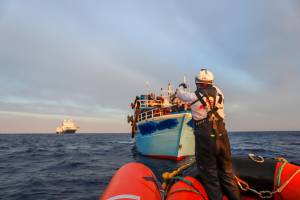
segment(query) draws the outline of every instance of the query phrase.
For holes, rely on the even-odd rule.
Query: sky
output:
[[[225,95],[225,103],[226,125],[229,131],[265,131],[300,130],[299,116],[300,106],[300,95],[298,87],[300,83],[300,2],[295,0],[269,0],[229,1],[217,0],[209,1],[193,0],[185,1],[177,0],[153,1],[137,0],[80,0],[36,0],[18,1],[0,0],[0,133],[53,133],[63,119],[72,118],[80,128],[80,133],[130,133],[130,127],[127,123],[127,115],[132,112],[129,106],[136,96],[147,91],[146,82],[153,91],[157,91],[171,82],[175,86],[182,82],[184,76],[188,77],[192,86],[194,78],[201,68],[207,68],[215,74],[215,82]]]

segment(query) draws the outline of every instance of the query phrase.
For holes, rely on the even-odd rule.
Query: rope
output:
[[[282,163],[278,171],[276,179],[276,187],[278,188],[280,185],[281,172],[282,173],[284,167],[288,161],[285,159],[281,157],[277,158],[276,159],[276,160]]]
[[[203,200],[205,200],[205,198],[204,194],[195,187],[192,182],[188,180],[183,177],[179,176],[177,176],[180,172],[186,169],[196,162],[194,157],[190,159],[190,161],[185,163],[178,168],[174,170],[171,172],[164,172],[162,175],[162,177],[164,181],[162,185],[162,187],[165,192],[166,195],[170,185],[171,180],[172,181],[179,180],[187,184],[193,188],[194,189],[184,188],[177,189],[169,193],[168,192],[168,196],[173,194],[177,192],[193,192],[202,197]]]
[[[268,199],[272,198],[273,194],[273,192],[269,191],[258,191],[250,187],[249,184],[236,176],[235,177],[240,188],[240,189],[244,191],[248,191],[248,190],[256,194],[262,199]]]
[[[280,192],[279,193],[283,191],[285,188],[291,181],[300,171],[300,169],[298,169],[285,183],[276,190],[276,192]]]
[[[293,179],[299,172],[300,174],[300,169],[297,170],[297,171],[292,174],[288,180],[283,183],[285,184],[283,184],[275,190],[273,191],[268,191],[262,190],[264,191],[258,191],[250,187],[248,183],[245,181],[244,181],[236,176],[235,177],[237,181],[238,186],[239,184],[240,189],[244,191],[248,191],[248,190],[256,194],[261,198],[264,199],[268,199],[272,198],[273,195],[277,193],[281,193],[286,187]],[[280,180],[281,172],[282,172],[284,167],[287,162],[288,161],[284,161],[282,165],[279,170],[281,170],[277,173],[280,173],[279,178],[279,182],[280,184]]]
[[[288,162],[285,158],[280,157],[275,159],[279,162],[283,162],[279,169],[277,175],[276,182],[277,189],[272,191],[265,191],[267,190],[258,191],[250,187],[248,183],[245,181],[236,176],[235,177],[239,186],[241,190],[246,191],[250,191],[256,194],[262,199],[268,199],[272,198],[274,194],[279,193],[281,193],[286,187],[300,171],[300,169],[299,169],[291,175],[289,179],[286,181],[280,186],[280,178],[283,170],[285,166]],[[187,180],[182,177],[177,176],[182,170],[186,169],[192,165],[195,161],[195,159],[192,159],[191,162],[183,164],[183,165],[176,169],[171,172],[164,172],[162,176],[162,177],[164,181],[162,185],[163,189],[163,190],[167,191],[168,189],[170,180],[173,180],[178,179],[190,185],[196,189],[180,189],[176,190],[169,194],[170,195],[175,193],[176,192],[186,191],[189,192],[194,192],[198,193],[204,198],[202,193],[198,191],[197,190],[190,181]],[[254,154],[249,154],[249,157],[254,161],[260,163],[264,162],[264,160],[261,156],[257,156]],[[259,158],[260,160],[256,159]]]
[[[235,177],[239,186],[241,190],[246,191],[250,188],[249,187],[248,183],[244,181],[236,176]]]
[[[191,162],[187,162],[182,165],[178,168],[174,170],[171,172],[164,172],[162,175],[163,181],[162,186],[163,190],[167,191],[169,187],[170,180],[171,180],[176,176],[182,171],[186,169],[192,165],[194,162],[195,164],[195,158],[191,158],[190,161]]]
[[[178,189],[177,189],[169,193],[168,192],[168,197],[174,194],[174,193],[181,192],[191,192],[195,193],[200,196],[201,196],[203,200],[205,199],[204,195],[200,192],[196,190],[192,189],[182,188]]]
[[[194,189],[184,188],[177,189],[169,193],[168,192],[168,196],[177,192],[184,192],[182,191],[192,192],[196,193],[196,194],[201,196],[203,200],[204,198],[205,200],[205,197],[203,193],[196,188],[192,182],[188,180],[183,177],[179,176],[175,176],[177,177],[173,177],[172,180],[177,180],[175,179],[179,180],[192,187]]]
[[[175,180],[179,180],[191,186],[193,186],[193,183],[192,182],[188,180],[183,177],[179,176],[174,177],[171,179]]]

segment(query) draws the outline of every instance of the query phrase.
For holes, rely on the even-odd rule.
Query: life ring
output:
[[[249,152],[248,157],[255,162],[259,163],[263,163],[264,162],[264,158],[261,156],[256,155],[252,153],[250,153]]]

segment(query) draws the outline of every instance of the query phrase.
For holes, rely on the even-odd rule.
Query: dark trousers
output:
[[[219,120],[217,123],[217,129],[213,131],[212,122],[206,122],[196,126],[194,131],[195,137],[195,151],[196,161],[197,167],[199,171],[200,180],[205,188],[207,193],[210,200],[222,200],[222,194],[226,195],[230,200],[237,200],[241,199],[240,192],[235,179],[232,167],[231,154],[230,144],[224,122]]]

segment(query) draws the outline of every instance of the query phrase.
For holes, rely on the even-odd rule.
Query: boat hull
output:
[[[136,143],[137,151],[143,155],[152,157],[165,159],[180,160],[190,155],[194,155],[195,147],[194,137],[193,130],[191,123],[192,117],[190,113],[180,113],[174,114],[166,115],[154,118],[137,123],[138,130],[138,134],[136,136]]]
[[[57,134],[73,134],[77,131],[75,130],[66,130],[62,132],[57,132]]]

